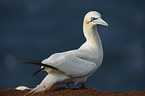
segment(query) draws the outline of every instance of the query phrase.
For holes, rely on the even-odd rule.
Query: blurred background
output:
[[[104,51],[104,59],[102,65],[92,76],[88,78],[86,84],[88,88],[95,88],[101,91],[120,91],[127,92],[135,90],[145,90],[145,50],[144,52],[145,44],[145,4],[145,0],[0,0],[0,71],[1,69],[0,78],[0,89],[14,88],[21,85],[24,85],[32,88],[39,84],[42,80],[47,74],[46,72],[41,72],[35,77],[32,76],[33,72],[34,72],[40,68],[40,66],[25,64],[15,63],[18,61],[41,60],[48,57],[52,54],[56,52],[61,52],[65,51],[79,48],[85,41],[83,34],[82,25],[84,16],[88,11],[95,10],[101,13],[103,18],[109,25],[108,27],[98,26],[98,31],[102,40]]]

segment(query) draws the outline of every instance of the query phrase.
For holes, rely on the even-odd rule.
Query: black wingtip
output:
[[[37,60],[33,61],[21,61],[17,63],[27,63],[36,65],[43,66],[54,69],[58,70],[58,69],[50,65],[45,64],[41,63],[43,61],[41,60]]]
[[[35,60],[31,61],[19,61],[16,63],[29,63],[33,64],[40,63],[43,61],[41,60]]]
[[[44,71],[45,67],[42,68],[38,70],[33,73],[33,77],[35,77],[39,72]]]

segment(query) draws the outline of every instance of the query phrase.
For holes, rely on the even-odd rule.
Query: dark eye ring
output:
[[[95,20],[99,18],[91,17],[91,23],[94,19]]]

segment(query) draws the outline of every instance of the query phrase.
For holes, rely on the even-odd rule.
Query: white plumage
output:
[[[14,89],[19,90],[32,89],[25,86],[19,86]]]
[[[102,62],[103,56],[103,52],[101,40],[97,31],[96,25],[98,24],[106,26],[108,26],[108,24],[104,21],[101,19],[101,15],[97,12],[95,11],[93,11],[89,12],[85,15],[83,25],[83,31],[86,38],[86,42],[78,49],[60,53],[56,53],[52,55],[48,58],[42,61],[41,63],[44,64],[52,66],[57,69],[46,67],[43,69],[49,73],[39,85],[28,93],[33,93],[41,91],[45,91],[47,89],[51,88],[51,86],[58,84],[69,83],[82,84],[84,88],[85,87],[84,84],[87,78],[97,70],[100,66]]]

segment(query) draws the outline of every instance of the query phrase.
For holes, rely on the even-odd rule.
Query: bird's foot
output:
[[[70,88],[69,84],[68,83],[64,84],[66,85],[66,88]]]
[[[85,85],[85,83],[81,83],[81,86],[78,88],[83,89],[87,89]]]

